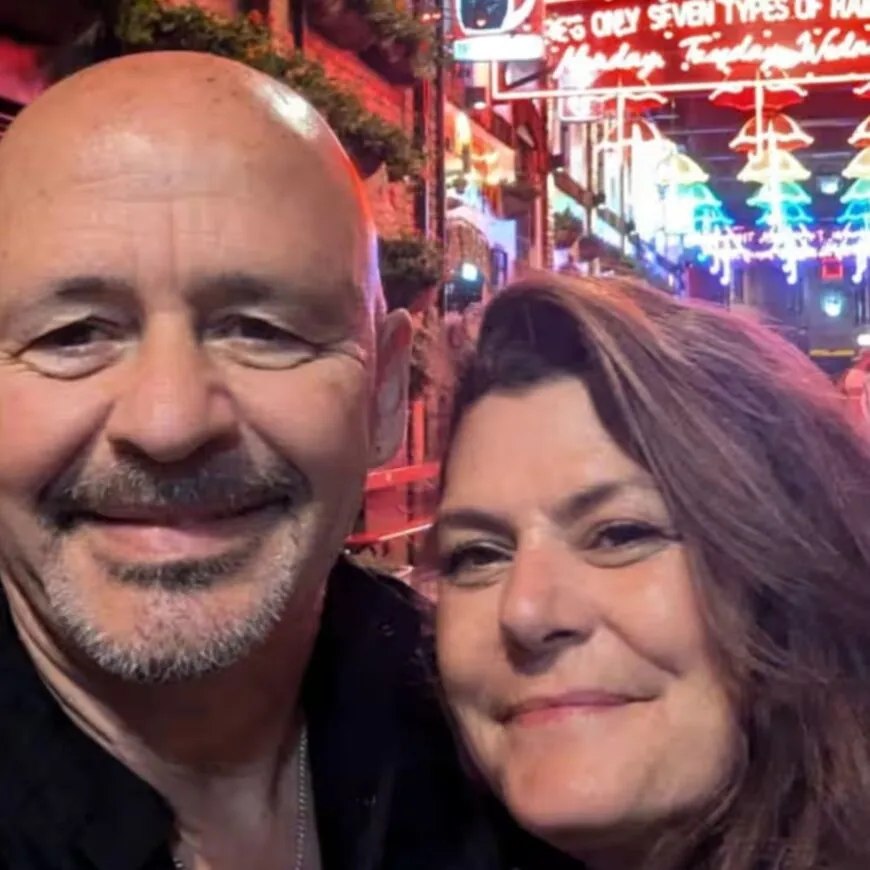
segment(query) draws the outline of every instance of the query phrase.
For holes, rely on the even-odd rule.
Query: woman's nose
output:
[[[506,642],[515,654],[527,660],[551,654],[566,646],[584,643],[593,632],[598,621],[598,615],[594,600],[590,596],[584,576],[589,569],[578,554],[567,544],[554,538],[543,541],[519,545],[509,574],[503,586],[500,604],[500,627]]]

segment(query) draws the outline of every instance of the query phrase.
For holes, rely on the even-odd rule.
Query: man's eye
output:
[[[111,364],[123,349],[124,331],[115,325],[94,319],[86,319],[67,324],[46,332],[32,341],[19,355],[22,361],[35,370],[49,377],[72,379],[86,376],[96,372]]]
[[[280,344],[297,347],[304,343],[299,337],[267,320],[260,318],[241,316],[235,316],[225,320],[214,330],[214,334],[220,339],[237,340],[255,343],[263,343]]]
[[[208,329],[206,337],[212,341],[240,364],[256,368],[271,369],[290,369],[316,359],[321,348],[267,319],[242,315],[234,315],[225,318]]]
[[[117,333],[108,326],[96,321],[87,320],[71,323],[48,332],[31,342],[29,349],[39,351],[58,351],[86,349],[92,345],[107,341],[114,341],[117,337]]]

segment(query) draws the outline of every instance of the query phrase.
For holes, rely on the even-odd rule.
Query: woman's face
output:
[[[449,702],[481,771],[521,825],[580,858],[594,844],[604,846],[647,829],[706,800],[729,778],[738,732],[732,708],[708,647],[686,554],[653,479],[617,447],[600,423],[583,382],[568,378],[543,384],[518,394],[492,394],[482,399],[463,419],[448,466],[447,483],[436,532],[443,577],[439,590],[437,632],[439,663]]]

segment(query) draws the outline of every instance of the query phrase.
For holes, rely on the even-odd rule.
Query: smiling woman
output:
[[[870,867],[865,818],[870,799],[870,646],[870,454],[830,386],[808,360],[762,327],[722,311],[690,306],[635,283],[601,279],[571,280],[547,275],[510,288],[495,298],[484,317],[477,348],[459,383],[435,536],[441,580],[437,628],[440,675],[462,735],[485,781],[523,827],[591,870],[728,870],[848,868]]]

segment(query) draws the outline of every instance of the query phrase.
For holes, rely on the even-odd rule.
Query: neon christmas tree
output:
[[[758,183],[760,187],[746,202],[762,211],[756,224],[776,231],[781,230],[786,231],[796,226],[805,226],[812,222],[812,217],[806,207],[812,200],[799,183],[811,177],[809,171],[787,150],[780,147],[771,129],[766,146],[753,154],[737,178],[741,181]]]
[[[664,189],[663,207],[665,233],[681,236],[686,247],[699,249],[703,258],[711,261],[710,271],[726,284],[731,280],[733,261],[741,256],[742,249],[731,229],[734,222],[726,213],[721,201],[707,184],[708,174],[693,160],[685,154],[674,151],[659,167],[658,182]]]
[[[789,282],[797,281],[798,262],[804,255],[812,217],[809,211],[810,197],[799,183],[810,178],[810,173],[791,152],[810,146],[814,140],[794,119],[784,113],[783,109],[800,102],[807,96],[806,91],[786,79],[771,78],[771,74],[750,66],[735,72],[735,84],[724,83],[710,98],[712,102],[752,114],[729,144],[730,149],[747,154],[749,160],[737,179],[760,185],[746,202],[761,212],[755,223],[762,231],[761,238],[772,254],[781,260]]]
[[[807,255],[806,240],[810,236],[809,227],[813,219],[807,207],[812,199],[799,183],[809,178],[810,173],[791,152],[781,145],[774,127],[770,124],[767,129],[767,142],[750,157],[747,164],[738,176],[738,180],[758,183],[760,187],[746,202],[761,211],[755,224],[767,233],[772,251],[783,263],[783,270],[789,283],[796,283],[798,276],[798,263]]]
[[[850,239],[849,253],[855,257],[854,283],[860,283],[867,273],[870,259],[870,143],[854,157],[841,174],[852,182],[839,200],[845,207],[838,217],[837,222]]]
[[[839,200],[844,207],[837,219],[841,232],[841,255],[855,257],[853,281],[859,284],[867,274],[870,257],[870,115],[856,127],[848,141],[850,145],[859,150],[841,174],[851,183]],[[854,90],[857,96],[863,99],[870,97],[870,82]]]
[[[682,236],[695,231],[696,213],[699,208],[715,205],[719,202],[707,184],[708,175],[691,157],[675,151],[661,163],[658,172],[658,183],[664,188],[663,207],[665,233]]]
[[[870,172],[867,177],[856,178],[843,195],[840,200],[846,207],[838,218],[838,222],[846,228],[856,231],[867,231],[870,227]]]

